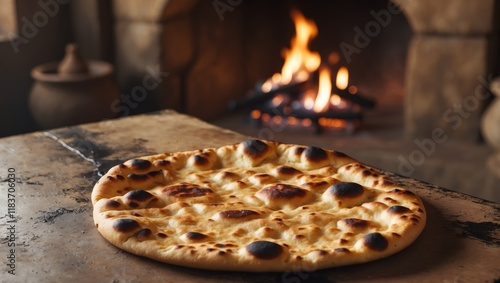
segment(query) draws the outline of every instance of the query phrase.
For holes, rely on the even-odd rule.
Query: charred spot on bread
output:
[[[139,228],[140,227],[139,223],[136,220],[132,219],[124,218],[122,219],[118,219],[114,221],[113,226],[114,229],[120,232],[125,233],[133,231]]]
[[[106,206],[116,208],[120,207],[121,203],[115,200],[109,200],[106,202]]]
[[[146,201],[154,197],[152,194],[144,190],[132,190],[134,191],[130,191],[124,195],[124,196],[130,200],[133,200],[141,202]]]
[[[208,238],[208,236],[202,233],[190,231],[186,233],[185,232],[185,237],[190,240],[202,240]]]
[[[390,213],[393,214],[400,214],[409,213],[412,211],[408,208],[403,206],[395,205],[397,206],[392,206],[386,210]]]
[[[170,165],[170,161],[166,160],[158,160],[154,162],[155,165],[159,167],[168,167],[166,166]]]
[[[222,218],[229,219],[237,219],[251,217],[259,216],[260,215],[258,212],[251,210],[227,210],[219,213]]]
[[[140,240],[144,240],[148,238],[152,235],[152,231],[150,229],[146,228],[140,230],[134,235]]]
[[[152,165],[152,164],[149,160],[143,159],[133,159],[130,161],[132,169],[142,170],[146,170],[150,168]]]
[[[369,227],[370,226],[370,222],[366,220],[355,218],[349,218],[338,221],[340,222],[347,227],[357,229],[364,229]]]
[[[245,153],[253,158],[257,158],[262,156],[268,149],[268,145],[264,142],[260,140],[255,139],[251,139],[243,142],[244,150]]]
[[[148,179],[148,175],[144,174],[129,174],[127,177],[132,180],[137,181],[144,181]]]
[[[186,197],[197,197],[202,196],[213,193],[213,189],[201,187],[193,184],[181,184],[179,185],[175,185],[164,188],[163,191],[167,196]]]
[[[217,176],[222,180],[235,180],[239,178],[240,176],[237,174],[233,172],[227,171],[223,171],[217,174]]]
[[[350,250],[346,248],[342,247],[340,248],[338,248],[334,249],[334,252],[339,253],[350,253]]]
[[[294,154],[298,156],[302,155],[302,153],[307,149],[303,147],[296,147],[294,153],[296,153]]]
[[[323,149],[318,147],[314,147],[310,146],[305,149],[304,154],[307,159],[308,160],[314,162],[322,161],[327,159],[329,157],[328,156],[327,152]]]
[[[357,197],[363,194],[364,189],[363,186],[353,182],[339,182],[329,187],[328,190],[332,195],[337,197],[340,198],[352,198]]]
[[[381,234],[377,232],[373,233],[371,233],[364,236],[363,238],[363,242],[365,246],[372,250],[377,251],[384,251],[388,246],[388,242],[386,238]]]
[[[207,157],[202,155],[198,155],[198,154],[194,156],[194,164],[200,166],[206,165],[209,164],[209,161]]]
[[[266,198],[271,199],[290,199],[298,197],[303,197],[307,195],[307,190],[302,189],[296,186],[285,184],[273,184],[265,187],[258,193]]]
[[[145,181],[149,179],[151,177],[155,177],[163,173],[162,172],[161,170],[158,171],[153,171],[146,174],[137,174],[133,173],[128,175],[127,177],[131,180],[136,181]]]
[[[276,169],[276,170],[278,174],[283,175],[293,175],[301,173],[301,171],[295,168],[288,166],[281,166]]]
[[[246,246],[246,250],[251,254],[257,258],[267,260],[273,259],[279,257],[283,252],[283,247],[280,245],[276,243],[268,241],[256,241],[251,243]]]

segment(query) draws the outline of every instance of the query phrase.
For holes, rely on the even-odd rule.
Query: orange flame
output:
[[[320,56],[318,52],[313,52],[308,49],[308,44],[318,33],[317,27],[313,21],[305,18],[300,12],[292,9],[291,16],[294,22],[296,33],[295,37],[292,37],[290,49],[285,48],[282,52],[285,61],[280,74],[278,73],[274,75],[262,85],[262,90],[266,91],[270,91],[275,84],[286,85],[294,81],[300,82],[309,79],[311,73],[317,70],[321,62]]]
[[[332,88],[329,68],[324,67],[320,69],[319,75],[319,79],[318,92],[314,103],[313,112],[322,112],[327,110]]]
[[[330,72],[328,68],[322,67],[319,73],[319,82],[317,95],[315,97],[309,93],[305,96],[304,103],[306,109],[311,110],[317,113],[327,111],[329,103],[335,106],[342,107],[345,103],[340,96],[334,93],[331,93],[332,89],[332,84],[330,76]],[[342,67],[338,70],[335,82],[336,86],[339,90],[345,90],[348,86],[348,70],[346,67]]]
[[[336,78],[336,85],[339,90],[343,90],[347,88],[348,86],[348,82],[349,78],[348,69],[345,67],[343,66],[338,70]]]
[[[317,52],[313,52],[308,49],[309,41],[317,35],[318,31],[314,22],[305,18],[298,10],[292,10],[291,14],[295,25],[296,35],[291,42],[291,48],[283,50],[283,55],[285,59],[281,74],[282,74],[282,82],[286,84],[291,82],[294,76],[310,73],[318,69],[321,61],[320,56]]]

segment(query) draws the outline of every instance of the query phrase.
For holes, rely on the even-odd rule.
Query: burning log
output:
[[[261,89],[260,85],[257,85],[254,90],[249,91],[245,97],[241,99],[237,100],[231,100],[228,104],[228,108],[233,111],[252,107],[256,107],[270,100],[277,94],[282,93],[286,93],[293,97],[297,97],[300,93],[306,89],[309,84],[307,80],[302,82],[294,83],[288,85],[284,85],[270,91],[266,92]]]
[[[322,118],[332,119],[353,120],[362,120],[362,114],[353,110],[348,109],[341,111],[333,111],[317,112],[309,111],[305,109],[285,109],[285,107],[262,107],[258,110],[263,114],[268,114],[272,116],[289,117],[293,117],[299,119],[310,119],[316,121]]]
[[[367,98],[358,93],[354,95],[350,93],[346,90],[338,90],[334,93],[336,94],[340,97],[364,108],[371,109],[375,107],[376,105],[375,101]]]
[[[308,81],[301,82],[282,86],[267,92],[263,91],[258,85],[254,90],[248,92],[244,98],[237,100],[231,100],[228,104],[229,110],[234,111],[253,107],[257,107],[274,98],[275,95],[281,93],[285,93],[294,98],[298,97],[301,93],[308,88],[310,84]],[[362,108],[371,109],[375,107],[376,105],[375,101],[365,97],[361,94],[357,93],[354,95],[345,90],[337,90],[335,93],[340,97],[354,104],[361,106]]]

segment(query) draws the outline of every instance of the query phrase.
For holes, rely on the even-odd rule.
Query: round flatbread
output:
[[[382,172],[361,163],[339,152],[320,148],[253,139],[237,144],[186,152],[167,153],[133,159],[111,168],[97,183],[92,191],[93,215],[97,230],[112,244],[131,253],[172,264],[205,269],[261,272],[327,268],[370,261],[386,257],[399,251],[411,244],[423,230],[426,222],[426,213],[420,198],[402,185],[395,182]]]

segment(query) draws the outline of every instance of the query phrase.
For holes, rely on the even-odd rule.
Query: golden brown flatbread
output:
[[[205,269],[261,272],[327,268],[370,261],[386,257],[399,251],[411,244],[423,230],[426,222],[426,213],[421,200],[407,188],[393,181],[385,174],[336,151],[319,148],[261,140],[248,140],[238,144],[192,151],[160,154],[133,159],[112,168],[95,186],[92,193],[93,213],[95,224],[101,235],[114,245],[131,253],[172,264]]]

